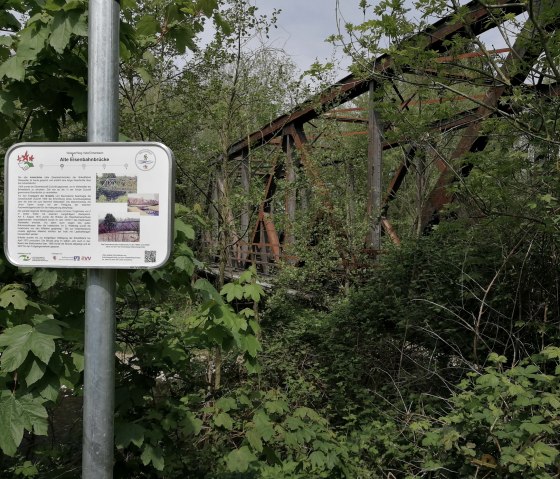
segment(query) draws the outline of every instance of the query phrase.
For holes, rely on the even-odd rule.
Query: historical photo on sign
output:
[[[96,189],[96,201],[99,203],[113,202],[120,203],[126,203],[129,194],[137,193],[137,176],[120,176],[113,173],[103,173],[101,174],[97,174]]]
[[[98,238],[100,242],[138,242],[140,238],[140,218],[136,217],[118,218],[111,213],[107,213],[99,217],[98,232]]]
[[[152,194],[143,193],[139,194],[128,194],[128,212],[137,213],[141,215],[155,216],[159,216],[159,194]]]

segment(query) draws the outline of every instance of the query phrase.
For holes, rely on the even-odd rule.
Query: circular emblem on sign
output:
[[[141,170],[147,171],[153,168],[156,162],[156,158],[154,153],[150,150],[141,150],[136,154],[135,161],[137,167]]]

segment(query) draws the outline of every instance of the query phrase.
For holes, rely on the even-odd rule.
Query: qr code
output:
[[[145,255],[144,262],[147,263],[152,263],[156,262],[156,251],[154,250],[147,250],[145,251]]]

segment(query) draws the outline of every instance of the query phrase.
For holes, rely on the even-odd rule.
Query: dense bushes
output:
[[[218,292],[206,280],[190,281],[195,261],[187,242],[194,237],[191,227],[177,222],[177,248],[172,264],[162,271],[133,273],[120,279],[118,336],[119,342],[116,418],[116,477],[299,478],[349,478],[556,477],[558,464],[559,396],[558,308],[555,285],[559,283],[555,231],[546,228],[531,229],[521,221],[501,219],[506,225],[491,221],[470,225],[457,221],[442,225],[432,234],[384,253],[377,267],[369,271],[348,296],[332,297],[331,309],[316,311],[311,300],[278,290],[266,300],[264,311],[256,306],[263,295],[252,270]],[[81,303],[77,299],[83,281],[79,274],[40,271],[18,272],[6,265],[5,276],[9,280],[0,293],[3,309],[0,339],[2,379],[6,391],[1,398],[1,424],[11,426],[12,435],[2,435],[3,456],[2,468],[16,477],[70,477],[79,465],[79,427],[55,436],[60,407],[70,403],[58,392],[62,384],[79,398],[81,390]],[[37,341],[23,343],[17,339],[30,333]],[[51,429],[50,442],[39,439]],[[25,432],[25,442],[16,449]]]
[[[378,267],[368,272],[368,278],[328,313],[314,311],[305,300],[299,307],[293,297],[271,297],[263,322],[264,328],[263,378],[312,406],[330,421],[331,427],[347,437],[346,448],[371,477],[555,477],[559,451],[553,438],[559,434],[557,349],[559,317],[556,285],[560,269],[556,252],[558,236],[554,230],[508,216],[472,223],[459,220],[442,224],[429,236],[412,241],[384,254]]]

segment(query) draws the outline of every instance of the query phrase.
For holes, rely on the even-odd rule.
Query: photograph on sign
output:
[[[9,148],[5,160],[5,238],[4,245],[6,256],[13,265],[25,267],[126,268],[154,268],[165,264],[171,252],[173,215],[174,161],[170,149],[158,143],[22,143]]]

